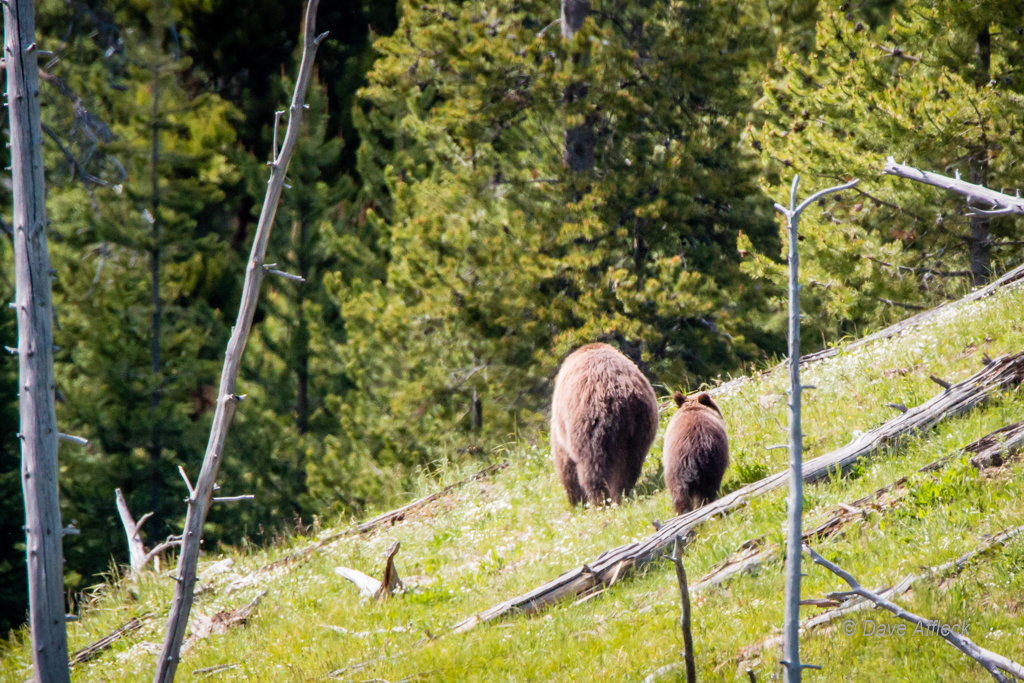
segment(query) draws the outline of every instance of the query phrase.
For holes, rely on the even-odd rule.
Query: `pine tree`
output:
[[[860,188],[824,202],[817,224],[807,216],[802,224],[801,264],[808,281],[802,306],[815,330],[808,339],[829,341],[873,327],[961,292],[988,279],[992,259],[999,270],[1020,261],[1019,219],[974,217],[963,198],[934,188],[883,176],[880,169],[889,155],[923,169],[953,174],[996,188],[1021,186],[1018,170],[1024,126],[1024,78],[1015,67],[1022,57],[1024,9],[1013,3],[926,2],[907,0],[884,22],[874,26],[844,6],[829,8],[817,25],[817,42],[812,50],[780,49],[776,73],[759,108],[766,120],[762,127],[749,129],[747,142],[763,152],[766,191],[782,198],[794,173],[801,173],[807,193],[841,179],[861,178]],[[754,252],[745,267],[779,292],[786,275],[771,252],[768,260]],[[780,313],[785,307],[780,298],[775,305]]]
[[[92,440],[91,452],[66,454],[68,484],[63,489],[70,517],[79,519],[85,531],[70,552],[82,574],[104,569],[112,548],[125,545],[114,508],[113,489],[122,488],[136,513],[156,512],[146,529],[151,540],[178,531],[177,520],[184,515],[177,465],[192,471],[202,458],[211,390],[215,386],[225,333],[218,303],[231,295],[233,258],[226,246],[227,224],[219,209],[224,187],[237,181],[230,156],[233,152],[232,107],[215,96],[189,93],[180,78],[188,58],[179,58],[169,32],[175,15],[158,0],[147,9],[145,31],[129,27],[121,33],[120,50],[104,61],[96,44],[81,38],[63,49],[96,54],[97,60],[61,63],[54,69],[71,91],[97,94],[89,104],[90,120],[102,122],[107,135],[85,140],[62,117],[74,117],[66,98],[53,97],[52,130],[61,131],[72,157],[54,156],[58,168],[71,157],[75,171],[73,181],[55,187],[49,200],[53,222],[56,321],[58,414],[61,425]]]

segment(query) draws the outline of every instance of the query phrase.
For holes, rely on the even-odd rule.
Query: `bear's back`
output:
[[[576,455],[585,452],[615,450],[615,446],[627,441],[646,442],[645,452],[658,428],[657,401],[652,387],[633,362],[609,345],[597,343],[581,347],[565,360],[556,378],[552,407],[551,435],[565,445],[570,453]]]

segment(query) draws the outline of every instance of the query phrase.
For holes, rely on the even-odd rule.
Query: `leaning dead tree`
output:
[[[190,489],[182,549],[177,570],[175,590],[169,612],[166,633],[154,676],[154,683],[171,683],[174,678],[193,600],[197,566],[203,527],[211,504],[216,479],[223,455],[225,440],[237,403],[245,397],[236,395],[235,390],[243,353],[252,324],[266,267],[264,261],[270,235],[292,152],[298,139],[306,90],[310,81],[317,48],[328,33],[315,35],[315,20],[319,0],[308,0],[304,18],[302,56],[292,100],[288,112],[288,123],[280,151],[275,143],[268,186],[248,263],[239,311],[226,351],[212,428],[200,474],[194,489]]]
[[[784,656],[781,662],[785,668],[784,680],[788,683],[800,683],[803,669],[811,666],[801,664],[799,656],[799,621],[801,562],[801,551],[803,498],[801,410],[800,356],[800,321],[798,228],[800,216],[806,208],[827,195],[854,187],[859,181],[855,180],[842,185],[828,188],[815,193],[798,205],[797,194],[799,175],[795,175],[791,185],[789,208],[775,203],[775,208],[786,216],[789,236],[789,308],[788,361],[790,385],[789,394],[789,486],[785,586],[784,619]]]
[[[497,604],[453,626],[456,632],[466,631],[480,624],[515,613],[529,614],[562,600],[619,580],[635,569],[646,566],[658,558],[677,536],[686,537],[704,522],[743,507],[750,499],[764,495],[785,485],[788,480],[788,471],[782,471],[741,488],[703,507],[668,520],[650,537],[607,550],[589,562],[569,570],[535,589]],[[1024,381],[1024,352],[997,358],[971,377],[952,385],[933,398],[858,436],[845,446],[802,464],[803,482],[814,482],[845,471],[857,461],[898,445],[901,439],[930,429],[944,420],[963,414],[986,402],[992,396]]]
[[[18,324],[20,438],[22,450],[22,479],[26,516],[25,524],[34,676],[39,683],[57,683],[70,680],[68,663],[63,584],[62,528],[59,505],[57,448],[58,440],[54,400],[51,281],[46,229],[45,190],[33,0],[4,0],[3,7],[5,34],[4,62],[7,80],[7,104],[9,110],[16,293],[15,302]]]

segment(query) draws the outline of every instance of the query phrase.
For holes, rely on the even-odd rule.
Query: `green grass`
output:
[[[292,537],[271,548],[224,548],[203,558],[201,568],[227,556],[235,561],[230,571],[208,579],[193,611],[207,615],[244,604],[260,591],[269,591],[249,625],[200,642],[182,661],[177,680],[310,681],[359,662],[376,662],[340,675],[340,680],[539,681],[638,681],[658,667],[680,661],[679,602],[673,571],[667,563],[658,563],[583,604],[564,603],[531,617],[515,617],[459,635],[446,633],[454,623],[505,598],[522,593],[613,546],[651,534],[651,520],[672,517],[668,496],[659,487],[660,441],[650,455],[640,491],[619,508],[570,510],[554,475],[545,445],[514,444],[496,449],[494,459],[508,458],[511,467],[492,478],[466,486],[401,523],[368,536],[342,538],[304,563],[263,576],[257,584],[228,594],[226,585],[312,539]],[[1024,292],[1017,288],[948,315],[910,333],[808,367],[803,380],[818,387],[805,393],[805,458],[819,456],[895,415],[886,403],[920,404],[939,391],[929,373],[957,382],[978,370],[983,351],[993,357],[1024,348],[1024,326],[1019,318]],[[816,548],[871,587],[890,585],[925,566],[941,564],[977,546],[984,535],[1024,522],[1024,467],[1013,462],[995,477],[982,477],[963,461],[956,461],[932,478],[918,476],[899,510],[870,517]],[[977,560],[954,582],[923,581],[898,601],[912,611],[948,623],[969,621],[969,636],[982,646],[1024,662],[1024,543],[1018,540]],[[782,621],[782,562],[777,558],[761,568],[694,597],[694,636],[699,680],[746,681],[736,652],[775,633]],[[988,681],[990,675],[966,657],[932,636],[848,637],[835,632],[811,634],[802,643],[802,659],[824,668],[804,675],[810,681]],[[96,590],[79,623],[68,624],[71,650],[86,646],[135,615],[154,613],[143,629],[72,672],[75,681],[139,681],[152,676],[153,651],[160,643],[172,580],[150,573],[136,583],[114,580]],[[1024,416],[1024,390],[1019,390],[856,467],[852,475],[807,487],[806,527],[821,522],[834,503],[853,500]],[[743,384],[719,400],[729,426],[733,462],[724,484],[730,490],[783,468],[787,452],[764,447],[786,442],[785,376],[775,373]],[[699,529],[684,558],[693,582],[746,540],[763,534],[782,541],[786,492],[779,490]],[[400,540],[399,573],[417,587],[383,604],[361,601],[354,586],[333,573],[342,564],[379,576],[386,548]],[[24,631],[0,646],[0,679],[20,682],[28,676],[30,660]],[[805,566],[804,596],[818,597],[846,586],[819,567]],[[470,471],[444,465],[409,492],[409,500],[466,476]],[[752,664],[760,682],[779,679],[778,653],[770,650]],[[896,623],[888,614],[861,612],[855,622]],[[206,678],[190,672],[220,663],[236,666]],[[339,520],[321,533],[343,528],[352,520]]]

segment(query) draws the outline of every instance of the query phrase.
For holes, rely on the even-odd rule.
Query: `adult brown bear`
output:
[[[562,365],[556,378],[552,404],[550,438],[555,466],[572,506],[586,500],[593,505],[605,504],[609,498],[616,504],[632,489],[640,475],[645,458],[658,430],[658,406],[653,388],[634,363],[607,344],[589,344],[572,353]]]
[[[728,443],[724,419],[718,406],[708,394],[703,392],[688,397],[677,391],[673,397],[678,407],[665,432],[663,447],[663,462],[665,482],[672,498],[677,515],[696,508],[717,498],[721,481],[729,463]]]

